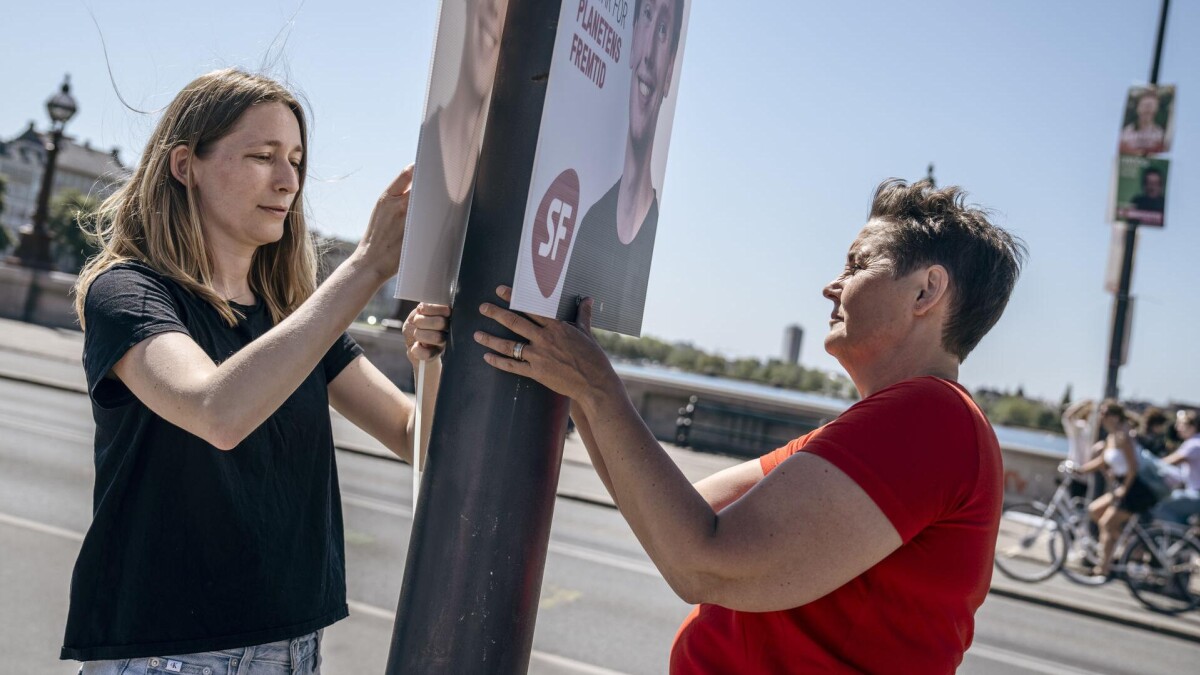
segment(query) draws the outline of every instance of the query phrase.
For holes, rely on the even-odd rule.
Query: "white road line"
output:
[[[0,512],[0,523],[2,523],[74,541],[82,542],[84,538],[83,533],[38,522],[26,519]]]
[[[553,654],[532,650],[531,658],[561,669],[567,672],[582,675],[624,675],[619,672]],[[38,522],[0,512],[0,523],[6,524],[74,541],[82,541],[84,537],[83,533]],[[352,611],[374,618],[394,622],[395,614],[389,610],[358,601],[348,600],[347,604]]]
[[[94,440],[91,435],[66,430],[43,423],[29,421],[6,414],[0,413],[0,421],[4,426],[16,428],[64,440],[82,443],[91,444]]]
[[[1093,671],[1079,669],[1063,663],[1026,655],[1010,650],[998,647],[986,645],[977,642],[967,651],[967,656],[973,656],[1021,668],[1031,672],[1049,675],[1095,675]]]
[[[536,660],[555,667],[569,673],[577,673],[581,675],[624,675],[622,673],[565,657],[535,650],[531,651],[531,659]],[[395,619],[394,612],[369,604],[356,601],[348,601],[349,608],[353,612],[394,623]]]
[[[649,562],[572,544],[551,541],[548,548],[551,552],[586,561],[618,568],[656,578],[661,578],[659,571]],[[358,507],[408,518],[413,518],[413,510],[406,506],[374,498],[343,492],[342,497],[344,503]]]
[[[655,578],[661,578],[660,572],[651,563],[576,545],[552,541],[549,545],[550,551],[595,563],[602,564],[638,573]]]

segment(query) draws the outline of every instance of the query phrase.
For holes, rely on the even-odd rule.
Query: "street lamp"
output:
[[[24,266],[37,269],[49,269],[53,266],[50,254],[50,236],[47,230],[50,197],[58,153],[62,140],[65,124],[73,117],[77,110],[76,102],[70,94],[69,73],[65,78],[60,90],[47,101],[46,105],[52,124],[50,139],[46,145],[47,157],[39,193],[37,205],[32,224],[22,227],[20,231],[20,239],[14,255]]]

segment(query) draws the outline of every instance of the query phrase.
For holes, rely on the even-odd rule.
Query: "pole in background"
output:
[[[504,331],[477,312],[482,301],[497,301],[495,287],[513,281],[561,0],[509,0],[462,261],[443,372],[386,672],[393,675],[404,673],[493,674],[524,673],[528,667],[564,439],[568,401],[535,383],[491,368],[483,360],[484,349],[471,339],[475,330]]]
[[[1132,220],[1126,223],[1124,248],[1120,279],[1114,301],[1110,346],[1105,384],[1105,398],[1119,398],[1119,388],[1118,384],[1120,368],[1123,364],[1126,351],[1126,342],[1131,331],[1130,302],[1130,290],[1137,236],[1138,221]],[[1169,0],[1162,1],[1155,49],[1150,76],[1149,84],[1157,85],[1169,5]]]

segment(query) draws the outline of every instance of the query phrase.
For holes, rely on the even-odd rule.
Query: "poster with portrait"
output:
[[[1133,155],[1146,156],[1169,152],[1173,133],[1174,119],[1175,85],[1147,86],[1132,86],[1128,92],[1119,141],[1119,153],[1123,155]]]
[[[476,173],[508,0],[442,0],[422,126],[420,133],[395,298],[450,304],[460,264]]]
[[[675,109],[691,0],[563,0],[514,279],[513,309],[555,318],[574,318],[578,296],[594,298],[593,327],[640,336],[648,280],[661,203],[664,175]]]
[[[1169,164],[1168,160],[1164,159],[1122,155],[1118,158],[1113,205],[1113,220],[1152,226],[1164,226],[1165,199]]]

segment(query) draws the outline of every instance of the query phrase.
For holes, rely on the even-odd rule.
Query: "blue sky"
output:
[[[645,333],[734,356],[777,356],[787,323],[806,327],[802,363],[834,371],[839,365],[820,348],[831,306],[819,290],[840,269],[846,248],[864,221],[874,185],[891,176],[918,179],[933,160],[940,184],[959,184],[1029,245],[1032,256],[1003,319],[962,367],[967,386],[1024,387],[1028,394],[1057,399],[1070,382],[1077,395],[1098,394],[1102,388],[1112,300],[1102,287],[1109,237],[1106,206],[1125,90],[1149,76],[1159,1],[1045,3],[877,2],[816,3],[764,0],[753,3],[696,2],[691,17],[647,309]],[[107,42],[113,79],[129,104],[144,111],[160,108],[195,75],[229,64],[257,69],[279,31],[296,15],[286,45],[270,70],[306,95],[315,118],[308,197],[317,229],[350,239],[361,234],[374,199],[415,152],[438,4],[433,0],[337,0],[178,3],[45,0],[6,8],[4,58],[0,60],[0,135],[18,134],[31,118],[45,124],[44,102],[68,71],[81,109],[67,132],[136,159],[156,117],[126,110],[113,90],[90,5]],[[1140,235],[1133,287],[1137,305],[1128,367],[1122,370],[1122,394],[1145,399],[1200,401],[1200,371],[1194,345],[1200,329],[1200,190],[1200,107],[1192,96],[1200,87],[1200,4],[1175,2],[1172,8],[1159,81],[1180,87],[1165,230],[1148,229]]]

